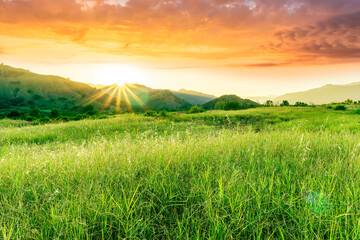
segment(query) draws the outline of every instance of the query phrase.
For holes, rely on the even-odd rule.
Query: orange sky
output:
[[[231,91],[242,96],[256,95],[279,94],[290,91],[302,90],[328,83],[345,83],[359,81],[360,57],[360,1],[356,0],[170,0],[163,1],[155,0],[58,0],[0,0],[0,60],[5,63],[43,73],[50,73],[70,77],[75,81],[108,83],[113,78],[103,79],[101,72],[118,66],[120,71],[112,71],[118,74],[124,71],[121,82],[139,82],[156,88],[187,88],[204,91],[218,95]]]

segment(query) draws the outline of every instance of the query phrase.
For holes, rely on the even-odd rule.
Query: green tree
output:
[[[193,108],[192,106],[188,112],[190,114],[205,112],[207,111],[200,106],[194,106]]]
[[[220,110],[224,110],[225,108],[225,102],[224,101],[220,101],[215,104],[215,109]]]
[[[279,105],[282,106],[289,106],[290,105],[288,101],[287,100],[283,100],[283,102]]]
[[[346,99],[344,103],[349,105],[353,104],[353,100],[349,99],[347,99],[347,101]]]
[[[224,109],[227,110],[236,110],[241,109],[241,107],[239,103],[240,102],[232,101],[228,101],[230,102],[226,102],[225,105]]]
[[[56,109],[52,109],[51,113],[50,114],[50,118],[54,119],[55,118],[59,117],[60,115],[59,111]]]
[[[338,105],[333,109],[336,110],[345,111],[346,110],[346,106],[342,105]]]
[[[21,115],[21,113],[15,110],[11,111],[10,113],[8,113],[7,117],[13,119],[19,118]]]
[[[308,104],[303,102],[296,102],[294,106],[303,107],[309,106],[308,105]]]
[[[274,106],[274,104],[272,100],[267,100],[265,104],[265,106],[270,107]]]
[[[36,118],[40,117],[40,109],[36,108],[35,108],[31,110],[29,114],[31,116]]]

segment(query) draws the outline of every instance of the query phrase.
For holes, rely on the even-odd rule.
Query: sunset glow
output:
[[[107,84],[131,82],[147,83],[151,85],[166,78],[166,88],[178,88],[178,76],[183,75],[185,69],[194,69],[191,79],[184,79],[185,87],[203,90],[196,86],[185,82],[200,82],[203,87],[212,75],[208,73],[208,69],[220,69],[224,76],[221,80],[225,85],[238,79],[240,83],[235,87],[244,89],[243,81],[257,85],[264,83],[271,87],[275,84],[264,69],[271,69],[272,74],[282,78],[287,71],[292,73],[285,75],[286,80],[278,85],[278,90],[260,91],[259,95],[293,90],[283,86],[293,81],[294,72],[306,72],[313,68],[313,74],[320,70],[327,81],[320,81],[317,85],[328,83],[346,83],[359,80],[357,72],[353,72],[354,77],[344,79],[340,77],[348,72],[349,66],[353,66],[354,71],[359,68],[360,48],[359,30],[360,14],[360,2],[355,0],[273,0],[165,0],[64,0],[60,1],[46,0],[0,0],[0,55],[3,62],[17,66],[33,66],[39,72],[47,72],[56,65],[56,74],[68,76],[77,81]],[[314,86],[306,83],[309,78],[302,78],[305,83],[297,85],[300,89]],[[88,66],[85,73],[79,74],[79,65]],[[332,69],[337,69],[339,76],[326,73]],[[252,94],[251,90],[244,92],[237,90],[239,94]],[[224,93],[220,89],[210,92],[216,94]],[[200,70],[202,78],[195,77]]]
[[[142,70],[135,67],[128,65],[110,64],[104,65],[104,64],[97,67],[96,72],[95,80],[99,83],[106,85],[111,85],[116,84],[120,86],[122,86],[126,83],[137,83],[144,82],[145,77],[142,74]]]

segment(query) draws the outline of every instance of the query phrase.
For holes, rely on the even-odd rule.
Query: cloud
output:
[[[325,20],[303,27],[296,27],[290,30],[280,31],[275,34],[281,40],[281,45],[288,49],[296,50],[305,53],[313,54],[316,56],[340,59],[347,58],[360,58],[360,43],[359,39],[360,33],[360,10],[354,13],[341,15],[329,18]]]
[[[312,56],[325,57],[331,59],[353,59],[358,58],[359,41],[360,1],[356,0],[195,0],[63,0],[59,1],[47,0],[0,0],[0,35],[20,39],[33,39],[35,44],[36,40],[59,42],[63,43],[67,41],[77,44],[91,52],[101,52],[129,56],[169,56],[190,59],[221,61],[232,59],[247,63],[243,66],[256,67],[275,67],[288,62],[299,64],[312,60]],[[268,59],[276,59],[280,64],[268,63]]]

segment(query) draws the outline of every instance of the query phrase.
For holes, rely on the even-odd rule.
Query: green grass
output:
[[[36,126],[25,126],[0,120],[0,239],[212,239],[360,239],[360,139],[358,133],[360,129],[360,116],[352,111],[338,112],[323,108],[262,108],[243,111],[227,112],[216,111],[191,115],[187,114],[173,115],[166,119],[128,115],[122,115],[111,119],[93,120]]]

